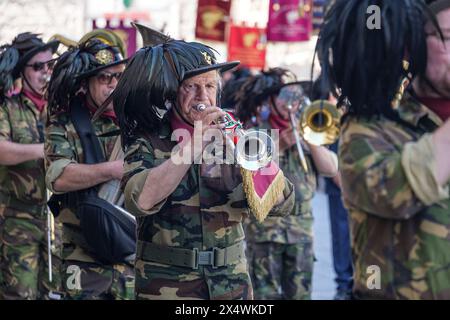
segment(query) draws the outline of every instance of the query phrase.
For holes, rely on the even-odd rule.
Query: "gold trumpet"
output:
[[[298,122],[299,131],[305,141],[306,141],[313,145],[320,146],[333,144],[338,139],[340,132],[340,122],[341,116],[336,106],[333,104],[325,100],[316,100],[311,103],[307,103],[301,110]],[[310,100],[306,98],[306,102]]]
[[[299,84],[293,83],[282,88],[277,97],[289,111],[289,115],[295,138],[297,148],[302,166],[307,173],[308,167],[301,143],[301,138],[313,145],[320,146],[334,143],[338,138],[340,130],[340,115],[335,105],[325,100],[317,100],[311,103],[308,97],[304,94],[303,89]],[[292,111],[295,106],[300,106],[300,111],[298,118]]]
[[[227,113],[228,114],[215,122],[225,124],[225,128],[221,130],[222,133],[225,138],[227,146],[229,146],[233,152],[237,163],[243,168],[250,171],[256,171],[265,167],[272,161],[274,148],[275,145],[273,139],[264,131],[251,129],[247,131],[242,128],[242,124],[234,118],[231,114]],[[206,110],[207,106],[203,104],[194,105],[194,109],[200,112]]]

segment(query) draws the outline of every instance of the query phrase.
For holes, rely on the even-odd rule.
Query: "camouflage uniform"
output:
[[[285,175],[294,185],[295,191],[295,205],[290,215],[283,217],[269,217],[261,224],[253,218],[246,223],[246,231],[248,246],[247,253],[254,290],[255,299],[311,299],[311,285],[314,259],[313,248],[313,233],[312,229],[313,219],[311,203],[316,187],[316,174],[314,165],[310,154],[305,151],[305,157],[310,171],[306,174],[301,166],[298,152],[295,145],[279,156],[279,164]],[[271,130],[270,123],[264,122],[259,126],[263,129]]]
[[[348,118],[343,127],[339,157],[341,164],[344,201],[350,212],[353,258],[355,267],[354,282],[354,294],[358,298],[413,299],[450,299],[450,208],[449,185],[445,188],[438,186],[435,176],[435,164],[433,147],[430,132],[437,128],[443,122],[426,107],[407,96],[399,108],[399,116],[403,122],[395,122],[381,116],[371,120]]]
[[[86,243],[80,228],[80,222],[76,216],[74,207],[67,205],[61,210],[58,220],[63,224],[63,248],[62,252],[63,260],[62,273],[63,287],[68,299],[134,299],[134,271],[132,266],[126,264],[106,265],[99,262],[95,255]],[[65,167],[72,163],[84,163],[82,145],[68,113],[60,113],[49,118],[46,129],[45,151],[47,172],[46,177],[47,186],[54,194],[53,183],[62,173]],[[93,123],[95,133],[100,134],[115,131],[117,127],[111,118],[101,117]],[[100,143],[106,155],[110,154],[115,142],[116,136],[111,137],[99,137]]]
[[[138,245],[136,265],[136,295],[138,299],[253,299],[253,294],[244,249],[244,233],[241,221],[248,215],[248,206],[242,187],[242,179],[236,166],[228,165],[192,165],[173,193],[147,212],[138,207],[137,200],[150,169],[158,166],[170,158],[172,148],[177,144],[171,140],[171,126],[166,122],[159,134],[137,139],[127,148],[124,179],[126,204],[128,210],[137,216],[138,224]],[[271,214],[288,214],[292,207],[294,195],[292,191],[292,186],[287,180],[284,194],[286,201],[271,210]],[[195,265],[196,257],[204,255],[200,251],[213,251],[215,265]],[[176,257],[177,253],[181,253],[182,257]],[[186,256],[191,259],[182,259]]]
[[[6,166],[0,166],[0,250],[1,254],[0,263],[0,299],[47,299],[49,290],[60,291],[60,278],[58,260],[57,256],[53,256],[53,282],[49,283],[48,276],[46,198],[44,163],[42,159],[24,162],[16,165]],[[45,120],[46,110],[39,112],[35,105],[27,98],[22,93],[4,101],[0,108],[0,140],[23,144],[37,144],[43,142],[43,124]]]

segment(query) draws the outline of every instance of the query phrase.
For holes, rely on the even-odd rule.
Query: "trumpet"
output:
[[[307,104],[301,109],[298,125],[299,130],[305,141],[306,141],[313,145],[319,146],[333,144],[338,139],[340,132],[340,122],[341,116],[336,106],[333,104],[325,100],[316,100],[311,103],[306,97]]]
[[[49,83],[51,79],[51,75],[47,73],[44,77],[43,79],[45,82],[45,84],[48,84]]]
[[[295,84],[282,88],[278,95],[279,100],[283,101],[285,106],[289,111],[289,116],[302,166],[307,173],[308,169],[301,142],[301,138],[313,145],[319,146],[332,144],[338,139],[340,131],[340,115],[336,106],[325,100],[316,100],[311,102],[309,98],[305,95],[301,86]],[[292,112],[295,104],[300,104],[300,110],[297,116]]]
[[[290,112],[289,115],[292,129],[293,127],[293,132],[295,139],[297,148],[302,166],[306,173],[307,171],[308,173],[308,167],[301,143],[299,132],[295,129],[297,126],[295,116],[294,114]],[[288,109],[292,110],[292,105],[288,105]]]
[[[225,124],[225,128],[221,132],[225,138],[228,147],[230,146],[237,163],[243,168],[250,171],[256,171],[265,167],[272,161],[275,145],[273,139],[268,134],[263,131],[257,130],[244,130],[241,123],[235,119],[231,114],[227,113],[227,115],[217,120],[216,123]],[[194,105],[194,109],[200,112],[206,110],[207,106],[203,104]]]
[[[281,89],[278,95],[278,98],[283,101],[286,101],[285,107],[289,110],[289,118],[291,123],[291,127],[295,138],[297,150],[299,155],[301,164],[305,172],[308,172],[308,167],[301,142],[301,139],[297,127],[298,127],[296,117],[293,111],[294,109],[294,104],[297,103],[304,104],[304,99],[303,90],[301,86],[293,85],[291,86],[287,86]]]

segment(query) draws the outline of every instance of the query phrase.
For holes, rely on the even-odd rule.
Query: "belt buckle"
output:
[[[213,269],[217,269],[217,265],[215,263],[215,257],[217,249],[215,246],[212,250],[208,251],[200,251],[196,248],[193,249],[194,251],[195,256],[194,269],[198,269],[199,264],[200,265],[210,265]]]

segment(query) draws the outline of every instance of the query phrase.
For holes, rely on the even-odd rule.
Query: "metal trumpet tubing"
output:
[[[242,124],[234,118],[231,114],[226,114],[228,115],[217,120],[216,123],[225,123],[225,128],[221,130],[222,135],[225,137],[226,145],[231,148],[237,164],[247,170],[256,171],[265,167],[272,161],[273,153],[275,149],[274,141],[266,132],[258,130],[247,130],[242,129]],[[204,104],[199,104],[193,107],[198,111],[202,112],[208,107]]]

